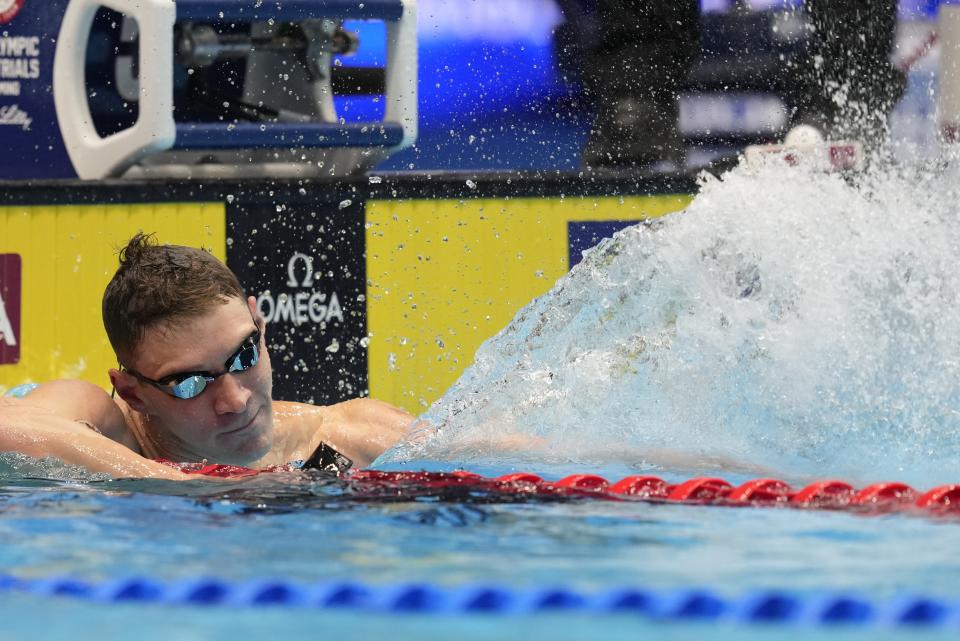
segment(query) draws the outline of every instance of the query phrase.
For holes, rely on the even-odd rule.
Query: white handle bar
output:
[[[173,61],[172,36],[176,15],[174,0],[72,0],[67,7],[60,30],[54,62],[53,86],[55,107],[63,139],[71,161],[79,177],[85,179],[97,179],[118,174],[145,155],[171,148],[175,139],[175,127],[173,115]],[[138,20],[139,31],[139,116],[134,126],[107,137],[100,137],[94,126],[86,95],[85,60],[90,31],[96,13],[103,6]]]

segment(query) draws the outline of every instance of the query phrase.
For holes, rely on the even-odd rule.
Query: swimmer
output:
[[[120,266],[106,288],[102,303],[104,325],[119,366],[108,371],[114,395],[91,383],[75,380],[52,381],[27,390],[21,398],[0,398],[0,451],[21,453],[34,457],[51,457],[113,476],[176,479],[196,478],[157,460],[227,464],[261,469],[303,460],[315,467],[341,469],[351,464],[364,467],[401,438],[414,417],[385,403],[366,398],[325,406],[272,400],[271,365],[266,342],[266,326],[253,297],[246,297],[235,274],[207,251],[175,245],[156,245],[147,234],[135,235],[120,253]]]

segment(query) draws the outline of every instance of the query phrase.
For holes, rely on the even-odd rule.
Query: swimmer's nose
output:
[[[239,382],[236,376],[228,374],[220,378],[217,385],[214,408],[217,414],[241,413],[245,410],[251,394],[250,390]]]

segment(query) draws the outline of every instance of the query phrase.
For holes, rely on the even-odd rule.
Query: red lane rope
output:
[[[900,482],[876,483],[860,489],[840,480],[821,480],[796,489],[781,480],[769,478],[752,479],[736,487],[721,478],[699,477],[672,484],[656,476],[642,475],[631,476],[612,482],[600,476],[588,474],[571,475],[556,481],[548,481],[532,473],[515,473],[492,478],[464,471],[448,472],[354,470],[341,477],[354,486],[356,498],[374,498],[399,495],[422,496],[453,489],[485,493],[491,495],[542,497],[585,497],[612,500],[632,500],[652,502],[726,506],[777,506],[807,509],[851,510],[861,513],[917,512],[929,514],[952,514],[960,517],[960,484],[947,484],[922,492]],[[293,469],[285,467],[256,470],[236,466],[208,464],[178,464],[162,461],[189,474],[233,478],[249,477],[265,472]]]

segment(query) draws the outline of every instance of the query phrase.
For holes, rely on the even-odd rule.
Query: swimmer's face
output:
[[[184,461],[205,459],[213,463],[248,465],[265,456],[273,446],[273,420],[271,394],[271,367],[264,337],[260,339],[258,363],[248,369],[217,377],[196,397],[189,399],[177,398],[125,372],[110,372],[117,389],[132,408],[145,415],[152,438],[165,453],[176,454]],[[231,298],[226,304],[216,306],[203,316],[178,323],[150,328],[145,334],[130,362],[124,364],[150,379],[161,380],[174,374],[193,372],[219,373],[226,370],[226,363],[264,323],[257,312],[254,299]]]

